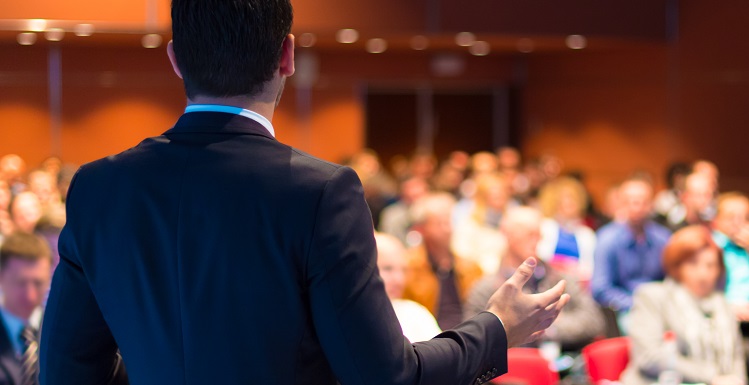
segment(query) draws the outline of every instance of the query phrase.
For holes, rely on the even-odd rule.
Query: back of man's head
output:
[[[293,18],[293,12],[290,0],[173,0],[171,14],[175,57],[184,82],[187,97],[193,100],[196,95],[215,97],[254,96],[262,92],[264,85],[272,79],[279,66],[283,43],[290,32]]]

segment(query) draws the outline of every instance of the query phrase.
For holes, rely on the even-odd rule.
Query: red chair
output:
[[[592,384],[597,384],[602,380],[615,381],[619,381],[622,372],[626,369],[630,356],[631,340],[627,337],[617,337],[615,338],[605,339],[590,344],[582,349],[582,355],[587,367],[589,379]]]
[[[508,350],[508,373],[493,380],[492,383],[497,384],[503,384],[544,385],[555,385],[559,383],[559,377],[558,373],[552,370],[549,363],[541,355],[539,350],[534,348],[513,348]]]

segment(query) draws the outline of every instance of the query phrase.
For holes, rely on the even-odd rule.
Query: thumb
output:
[[[529,257],[531,258],[526,259],[523,264],[519,267],[507,281],[508,283],[517,288],[520,289],[525,285],[532,276],[534,272],[537,262],[534,257]]]

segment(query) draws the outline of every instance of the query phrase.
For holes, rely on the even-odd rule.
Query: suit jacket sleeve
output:
[[[483,313],[427,342],[412,344],[404,337],[390,301],[386,295],[376,267],[376,251],[371,216],[363,197],[362,187],[355,173],[350,168],[339,168],[331,177],[321,195],[317,210],[315,227],[307,260],[306,273],[308,293],[315,329],[326,356],[341,384],[443,384],[448,385],[482,383],[506,371],[506,335],[500,322],[493,314]]]
[[[43,322],[40,355],[40,383],[44,385],[77,383],[104,384],[127,383],[122,362],[117,352],[117,346],[101,313],[78,258],[78,252],[72,232],[76,218],[76,207],[81,203],[76,200],[74,191],[79,174],[73,178],[67,202],[68,210],[68,221],[59,238],[60,262],[55,272]]]

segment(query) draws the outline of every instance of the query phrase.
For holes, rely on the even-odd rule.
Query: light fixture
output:
[[[381,38],[374,38],[367,41],[366,46],[366,50],[370,53],[381,53],[387,50],[387,45],[388,47],[387,41]]]
[[[516,46],[518,51],[522,53],[530,53],[534,51],[535,49],[535,45],[532,39],[526,38],[522,38],[517,41]]]
[[[479,56],[484,56],[488,55],[491,51],[491,47],[489,43],[485,41],[476,41],[469,47],[469,51],[472,55]]]
[[[66,31],[60,28],[50,28],[45,31],[45,38],[49,41],[57,42],[61,41],[64,37]]]
[[[94,32],[95,28],[93,24],[87,24],[83,23],[85,24],[79,24],[75,25],[73,31],[76,36],[83,37],[91,36]]]
[[[302,47],[308,48],[314,46],[317,40],[317,38],[315,34],[311,33],[304,33],[300,35],[299,40],[299,45]]]
[[[351,44],[356,42],[359,38],[359,32],[354,29],[340,29],[336,34],[336,40],[340,43],[347,44]]]
[[[456,35],[456,36],[455,40],[457,45],[465,47],[468,47],[472,45],[476,40],[476,38],[474,34],[470,32],[461,32]]]
[[[27,46],[33,45],[36,42],[37,38],[37,34],[32,32],[22,32],[24,33],[19,33],[17,36],[17,41],[20,45]]]
[[[411,38],[410,43],[411,48],[415,50],[424,50],[428,48],[429,44],[429,40],[426,36],[420,35],[418,35]]]
[[[142,37],[142,38],[141,42],[143,47],[146,48],[156,48],[160,46],[163,40],[163,38],[158,34],[147,34]]]
[[[574,50],[578,50],[586,48],[587,44],[587,40],[584,36],[580,35],[570,35],[565,39],[566,44],[569,48]]]
[[[46,30],[47,28],[47,21],[44,19],[31,19],[27,21],[27,22],[28,27],[26,28],[30,31],[37,32],[42,32]]]

